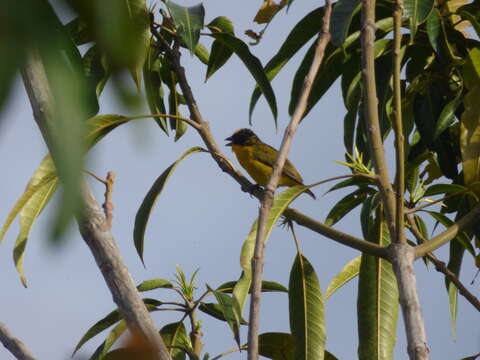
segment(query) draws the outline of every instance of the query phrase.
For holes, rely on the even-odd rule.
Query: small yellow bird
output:
[[[233,135],[225,139],[228,143],[226,145],[231,147],[241,165],[256,182],[259,185],[266,186],[272,171],[273,165],[275,161],[278,151],[269,145],[264,143],[256,136],[254,132],[245,128],[235,131]],[[291,162],[287,159],[284,166],[278,185],[290,187],[298,185],[304,185],[303,180],[300,174]],[[309,189],[305,192],[316,199],[315,195]]]

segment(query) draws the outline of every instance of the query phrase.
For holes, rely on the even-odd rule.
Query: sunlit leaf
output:
[[[361,260],[361,256],[357,256],[345,265],[341,271],[334,277],[328,286],[324,296],[325,300],[327,299],[340,288],[346,284],[351,280],[356,277],[359,273]]]
[[[222,312],[225,319],[229,325],[233,333],[236,342],[240,347],[240,336],[239,327],[241,318],[238,317],[237,313],[234,308],[234,301],[233,297],[221,292],[216,291],[211,288],[207,286],[208,288],[214,295]]]
[[[189,50],[192,56],[199,39],[200,31],[204,25],[204,19],[205,11],[202,3],[191,7],[185,7],[177,4],[170,0],[166,0],[165,3],[169,10],[175,25],[176,32]]]
[[[278,292],[287,293],[288,289],[286,287],[279,283],[272,281],[262,280],[262,287],[261,291],[264,292]],[[231,293],[238,282],[239,281],[230,281],[222,284],[215,290],[228,293]],[[249,292],[250,294],[251,292],[251,288]]]
[[[476,48],[472,48],[468,54],[467,62],[464,67],[464,79],[465,85],[468,91],[464,98],[463,102],[465,109],[461,117],[460,147],[461,147],[464,181],[467,186],[475,182],[480,180],[480,108],[478,105],[478,100],[480,96],[480,49]]]
[[[289,304],[290,326],[292,334],[295,340],[295,360],[322,360],[324,357],[324,349],[326,338],[324,312],[324,303],[318,279],[314,269],[307,259],[300,254],[297,254],[290,273],[289,288]]]
[[[180,162],[191,154],[201,152],[207,152],[203,148],[197,147],[193,147],[187,151],[161,174],[156,180],[145,197],[136,215],[135,220],[134,232],[133,236],[136,249],[143,263],[144,262],[143,258],[144,238],[147,224],[151,213],[157,199],[161,193],[166,183]]]
[[[284,0],[283,2],[277,3],[273,0],[264,0],[253,21],[259,24],[265,24],[270,22],[273,18],[283,7],[286,4]]]
[[[170,354],[173,360],[185,360],[185,352],[181,350],[182,348],[190,351],[192,347],[190,339],[187,334],[185,326],[182,322],[176,322],[165,325],[160,331],[164,342],[167,347]]]

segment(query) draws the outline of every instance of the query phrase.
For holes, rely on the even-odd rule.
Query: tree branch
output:
[[[323,18],[322,30],[318,37],[313,60],[308,73],[305,78],[299,99],[291,120],[285,131],[283,139],[279,150],[260,205],[258,226],[254,252],[252,260],[252,286],[249,317],[248,346],[248,360],[258,360],[259,343],[258,339],[260,310],[261,290],[262,278],[264,263],[264,252],[267,230],[267,221],[273,202],[275,191],[278,185],[283,168],[286,161],[293,137],[302,118],[303,118],[312,86],[324,56],[325,49],[331,37],[329,29],[332,5],[331,0],[326,0],[325,11]]]
[[[375,82],[374,53],[375,29],[375,0],[362,0],[362,31],[361,35],[362,51],[362,66],[364,89],[365,117],[368,141],[374,167],[379,180],[379,189],[381,197],[385,206],[385,216],[390,233],[394,239],[395,229],[395,199],[385,158],[379,123],[377,91]]]
[[[453,239],[460,233],[469,228],[478,217],[480,214],[480,205],[477,205],[466,215],[461,219],[448,228],[444,231],[438,235],[420,245],[416,246],[415,251],[415,258],[419,258],[424,256],[429,252],[431,252]]]
[[[462,296],[468,301],[480,312],[480,300],[473,295],[463,284],[455,274],[446,266],[444,262],[437,258],[433,253],[430,252],[425,255],[426,258],[434,264],[436,270],[444,274],[445,278],[454,283],[457,288]],[[420,244],[426,241],[420,232],[414,220],[411,215],[407,215],[407,220],[410,225],[410,229],[412,233]]]
[[[37,360],[30,351],[25,345],[22,341],[15,337],[13,333],[8,329],[4,323],[0,322],[0,341],[4,346],[11,354],[15,356],[16,359],[21,360]]]
[[[405,181],[405,156],[402,113],[400,77],[401,71],[401,45],[402,35],[401,31],[403,7],[403,0],[396,0],[394,14],[394,38],[393,61],[393,88],[394,96],[393,100],[394,104],[394,123],[393,125],[395,136],[396,168],[395,188],[396,192],[396,211],[395,226],[397,230],[396,235],[393,239],[394,242],[406,242],[404,227],[404,203]]]
[[[84,211],[83,218],[77,218],[81,235],[92,252],[99,268],[123,317],[132,331],[148,341],[157,357],[162,360],[169,360],[170,356],[141,298],[117,248],[107,222],[99,205],[93,196],[85,181],[83,192]],[[49,136],[55,136],[47,125],[51,120],[53,112],[51,94],[44,66],[36,50],[32,49],[22,70],[23,81],[28,94],[33,111],[35,120],[40,129],[45,140],[50,149]]]

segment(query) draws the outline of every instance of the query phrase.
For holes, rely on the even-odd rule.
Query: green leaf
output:
[[[445,105],[437,121],[432,139],[436,140],[439,136],[441,134],[455,122],[455,113],[458,107],[464,99],[461,87],[454,98]]]
[[[464,181],[467,186],[475,182],[480,180],[480,108],[478,105],[478,100],[480,97],[480,48],[474,48],[469,51],[466,64],[464,65],[463,76],[465,85],[468,91],[464,98],[463,102],[465,109],[462,114],[461,119],[460,144],[462,158]]]
[[[435,52],[439,53],[440,49],[440,44],[441,40],[440,38],[442,30],[440,16],[437,9],[433,9],[427,19],[426,26],[427,33],[429,41],[431,45]]]
[[[93,36],[90,30],[87,25],[80,17],[77,17],[72,20],[69,23],[65,24],[65,29],[77,46],[78,45],[82,45],[93,41]]]
[[[464,358],[460,359],[463,360],[476,360],[479,356],[480,358],[480,353],[478,353],[478,354]]]
[[[15,242],[13,254],[14,262],[20,277],[22,284],[27,288],[27,281],[24,275],[23,268],[26,244],[27,244],[29,234],[33,224],[53,195],[58,185],[58,178],[54,175],[50,181],[39,187],[35,193],[30,197],[20,212],[20,231]],[[46,161],[44,160],[34,175],[32,179],[35,179],[36,175],[41,176],[40,172],[45,171],[50,172],[51,168],[45,164]],[[37,176],[38,183],[43,183],[45,177],[41,178]],[[26,187],[34,186],[36,183],[31,183]],[[47,157],[47,162],[51,164],[51,159]],[[52,174],[46,174],[48,179]]]
[[[286,287],[279,283],[272,281],[262,280],[262,287],[261,291],[264,292],[277,292],[288,293],[288,289]],[[222,284],[216,289],[218,291],[228,293],[232,293],[233,290],[238,281],[230,281]],[[251,292],[251,288],[249,292],[250,294]]]
[[[221,307],[219,304],[213,303],[202,303],[198,306],[199,310],[219,320],[227,322]],[[249,324],[243,319],[240,319],[240,323],[241,325],[245,325]]]
[[[19,198],[7,217],[3,226],[0,233],[0,242],[2,241],[8,229],[12,223],[15,218],[34,196],[37,192],[45,186],[52,182],[55,178],[55,173],[46,173],[40,180],[36,179],[34,181],[35,174],[42,172],[41,170],[47,159],[45,158],[39,167],[34,174],[28,185],[25,191],[20,198]],[[51,162],[50,158],[47,160]]]
[[[395,276],[390,263],[383,259],[369,255],[363,254],[360,267],[357,304],[359,344],[358,352],[359,360],[385,360],[393,358],[393,351],[396,339],[397,321],[399,304],[398,299],[398,292]],[[374,225],[371,229],[367,240],[385,246],[390,242],[387,226],[377,211],[377,218]]]
[[[166,0],[165,3],[170,13],[174,23],[176,31],[192,55],[199,40],[200,31],[204,26],[204,19],[205,11],[202,3],[191,7],[185,7],[177,4],[170,0]]]
[[[232,35],[225,33],[215,33],[211,35],[215,40],[220,42],[225,46],[231,50],[237,55],[247,68],[256,81],[262,93],[265,97],[270,107],[275,121],[275,125],[277,126],[277,108],[275,95],[261,63],[260,60],[251,53],[247,44]]]
[[[415,37],[416,31],[418,26],[422,24],[428,17],[433,8],[434,4],[434,0],[405,0],[404,2],[405,16],[409,17],[410,25],[411,36],[412,42]]]
[[[359,273],[361,261],[361,256],[357,256],[345,265],[341,271],[334,277],[328,286],[324,296],[325,301],[334,293],[340,288],[346,284],[351,280],[356,277]]]
[[[425,190],[424,196],[427,197],[436,195],[441,194],[449,195],[457,193],[463,193],[469,190],[465,187],[461,185],[455,184],[435,184],[430,186]]]
[[[137,117],[128,117],[120,115],[114,114],[107,114],[105,115],[99,115],[91,118],[87,120],[87,132],[86,136],[88,149],[92,147],[106,135],[118,126],[136,118]]]
[[[348,33],[349,28],[353,17],[360,9],[360,0],[341,0],[336,2],[333,9],[331,22],[330,29],[332,39],[331,40],[334,45],[338,47],[341,47]]]
[[[211,76],[226,63],[233,53],[233,51],[228,47],[221,42],[215,40],[212,45],[210,58],[209,58],[205,81]],[[229,18],[222,16],[216,18],[206,26],[214,33],[226,33],[234,36],[234,29],[233,24]]]
[[[199,43],[195,46],[194,54],[203,64],[208,65],[210,56],[209,52],[205,46],[203,44]]]
[[[226,320],[230,327],[233,333],[236,342],[240,347],[240,337],[239,326],[242,318],[238,317],[236,310],[235,312],[234,298],[224,293],[214,290],[207,285],[207,287],[214,295],[223,314],[224,319]]]
[[[270,81],[274,78],[293,56],[312,38],[321,31],[321,22],[319,21],[323,16],[323,6],[312,11],[299,21],[293,28],[285,40],[276,54],[265,66],[265,74]],[[251,97],[249,109],[249,118],[251,123],[252,114],[258,100],[262,93],[257,84],[254,90]]]
[[[101,349],[100,354],[99,352],[98,360],[100,360],[104,358],[107,354],[110,349],[116,342],[125,332],[128,329],[127,324],[124,320],[120,320],[116,326],[110,330],[104,342],[100,345]]]
[[[264,333],[259,335],[258,339],[259,343],[259,354],[270,359],[277,360],[294,360],[295,342],[294,337],[288,333],[270,332],[268,333]]]
[[[368,195],[367,189],[363,188],[354,191],[343,198],[335,204],[326,217],[325,224],[329,226],[333,225],[339,221],[357,206],[364,202]]]
[[[185,349],[192,352],[192,347],[191,342],[186,330],[185,325],[181,322],[176,322],[165,325],[160,331],[164,342],[167,347],[170,354],[173,360],[185,360],[185,352],[180,349]]]
[[[148,291],[160,288],[173,288],[173,284],[169,281],[164,279],[156,278],[158,279],[153,279],[144,281],[137,286],[137,290],[141,292]]]
[[[187,157],[192,154],[200,152],[207,152],[206,150],[200,147],[193,147],[187,151],[161,174],[156,180],[145,197],[136,215],[135,219],[134,234],[133,232],[134,243],[141,260],[144,264],[143,256],[144,240],[145,231],[148,221],[156,201],[163,189],[166,183],[180,162]]]
[[[143,75],[146,98],[150,111],[154,114],[166,114],[166,109],[164,104],[162,84],[160,74],[160,68],[159,51],[152,46],[149,46],[146,59],[143,70]],[[166,118],[162,117],[155,117],[154,119],[162,130],[168,135],[168,130]]]
[[[374,185],[374,181],[371,179],[360,176],[354,176],[352,177],[347,179],[336,184],[332,187],[325,193],[327,193],[350,186],[355,186],[362,187],[370,185]]]
[[[324,303],[318,279],[314,269],[307,259],[300,254],[297,254],[290,273],[289,288],[289,302],[290,328],[296,344],[294,360],[323,360],[324,356],[324,349],[326,338],[324,312]]]

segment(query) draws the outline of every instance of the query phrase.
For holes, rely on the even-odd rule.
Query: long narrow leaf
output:
[[[149,218],[154,206],[166,183],[180,162],[187,157],[192,154],[200,152],[206,152],[206,150],[200,147],[193,147],[187,151],[161,174],[156,180],[145,197],[136,215],[135,220],[134,232],[133,236],[136,249],[143,264],[144,235]]]
[[[324,296],[325,300],[327,299],[340,288],[346,284],[351,280],[357,276],[358,276],[360,269],[361,260],[361,256],[357,256],[345,265],[341,271],[334,277],[328,286]]]
[[[326,338],[324,312],[324,301],[321,293],[319,281],[314,269],[307,259],[299,253],[296,257],[290,273],[289,290],[289,302],[290,328],[296,344],[294,360],[324,360],[324,349]]]

